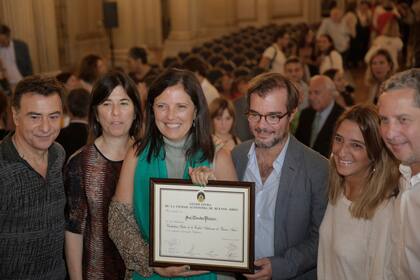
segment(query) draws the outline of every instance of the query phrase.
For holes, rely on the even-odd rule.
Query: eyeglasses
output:
[[[268,124],[273,125],[275,125],[279,123],[282,118],[289,114],[289,112],[285,112],[284,114],[277,114],[273,113],[264,115],[260,114],[259,113],[254,111],[251,111],[246,113],[248,121],[253,122],[251,123],[256,123],[260,121],[263,116],[265,120]]]

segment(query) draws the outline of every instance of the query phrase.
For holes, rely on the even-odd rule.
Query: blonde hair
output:
[[[335,134],[338,128],[344,120],[348,120],[357,124],[363,136],[368,156],[371,162],[369,175],[364,186],[362,186],[360,195],[352,202],[349,210],[352,216],[356,218],[371,219],[374,215],[377,208],[385,201],[398,193],[398,181],[399,177],[398,162],[390,153],[386,148],[381,137],[379,129],[379,117],[375,106],[368,104],[361,104],[352,107],[344,113],[337,121],[334,133]],[[338,173],[334,159],[333,153],[330,159],[330,174],[328,191],[328,195],[330,203],[335,205],[340,196],[344,194],[344,182],[345,178]]]
[[[377,80],[374,76],[372,72],[372,68],[371,65],[373,61],[373,59],[377,57],[378,56],[383,56],[389,64],[390,66],[390,70],[387,74],[387,78],[391,77],[395,72],[396,68],[393,61],[391,54],[385,49],[381,48],[374,52],[374,53],[370,58],[369,62],[367,65],[367,67],[365,75],[365,81],[366,85],[372,85],[377,84],[382,82]]]

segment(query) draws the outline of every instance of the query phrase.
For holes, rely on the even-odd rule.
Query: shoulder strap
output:
[[[277,55],[277,49],[274,44],[273,46],[272,44],[272,46],[274,50],[274,54],[270,61],[269,65],[269,69],[272,69],[272,67]]]

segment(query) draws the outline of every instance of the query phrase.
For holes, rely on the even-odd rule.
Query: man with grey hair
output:
[[[400,192],[397,197],[393,216],[393,225],[390,235],[391,249],[389,270],[387,274],[388,279],[417,279],[420,275],[420,222],[419,218],[420,208],[420,88],[420,69],[416,68],[396,74],[387,80],[383,86],[383,92],[379,99],[378,105],[381,122],[381,132],[384,142],[397,159],[401,161],[400,168],[401,177],[400,182]]]
[[[336,121],[344,110],[342,107],[335,102],[336,89],[333,81],[328,77],[324,75],[318,75],[311,78],[310,82],[308,99],[310,106],[302,110],[299,120],[299,123],[295,134],[296,138],[304,144],[312,148],[323,155],[328,158],[330,153],[331,139]]]

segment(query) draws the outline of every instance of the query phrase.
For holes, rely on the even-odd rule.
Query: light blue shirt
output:
[[[244,181],[248,181],[255,182],[255,259],[274,256],[274,221],[277,193],[281,176],[281,172],[290,138],[289,135],[281,152],[273,163],[273,170],[263,185],[262,183],[255,150],[255,143],[253,143],[248,153],[248,162],[244,177]]]

